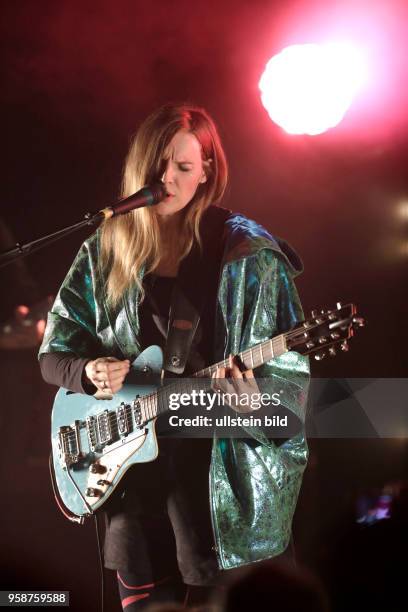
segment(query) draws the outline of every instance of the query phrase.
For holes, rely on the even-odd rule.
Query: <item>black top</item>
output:
[[[151,274],[145,277],[144,281],[145,297],[139,308],[140,328],[140,342],[142,351],[152,345],[157,345],[164,349],[167,335],[169,313],[175,278],[158,276]],[[44,379],[48,382],[75,392],[93,394],[97,388],[86,382],[84,368],[90,359],[77,357],[74,353],[60,352],[41,354],[40,363],[41,371]],[[199,370],[210,364],[212,352],[213,328],[212,322],[215,305],[215,295],[211,297],[205,308],[193,342],[185,373],[187,375]]]

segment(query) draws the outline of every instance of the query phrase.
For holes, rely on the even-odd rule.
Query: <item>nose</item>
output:
[[[174,179],[174,171],[173,166],[170,159],[165,162],[165,169],[163,175],[161,179],[164,184],[169,183],[173,183]]]

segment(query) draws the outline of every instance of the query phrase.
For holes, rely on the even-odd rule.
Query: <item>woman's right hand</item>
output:
[[[85,373],[88,380],[99,390],[113,395],[122,388],[124,380],[128,373],[130,368],[130,360],[125,360],[121,361],[113,357],[102,357],[88,362],[85,367]]]

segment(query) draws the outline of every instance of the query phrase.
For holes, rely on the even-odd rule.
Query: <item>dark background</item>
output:
[[[111,2],[29,0],[4,5],[1,31],[3,66],[3,93],[1,107],[3,168],[1,214],[17,240],[24,242],[81,219],[86,210],[97,210],[118,197],[122,165],[132,133],[151,110],[168,101],[190,101],[206,107],[218,123],[229,160],[231,179],[224,205],[248,215],[291,243],[302,257],[306,270],[297,283],[305,310],[353,300],[369,323],[352,342],[351,351],[329,362],[314,363],[313,374],[319,377],[406,377],[407,326],[405,321],[408,247],[408,150],[406,2],[381,2],[211,1],[143,2],[130,0]],[[48,487],[45,458],[48,451],[48,417],[54,391],[41,383],[33,351],[2,351],[3,406],[2,412],[4,488],[2,565],[5,586],[70,589],[77,604],[82,597],[90,610],[97,591],[96,553],[91,527],[72,527],[56,511]],[[372,79],[339,126],[317,137],[289,136],[271,122],[259,99],[257,84],[268,59],[287,44],[322,40],[341,35],[367,46]],[[402,440],[311,440],[311,458],[296,517],[295,530],[300,556],[310,567],[322,568],[339,533],[339,524],[348,525],[344,508],[361,491],[403,478],[405,471],[406,443]],[[81,232],[25,259],[28,269],[38,286],[38,298],[55,293],[86,233]],[[2,294],[16,304],[22,302],[10,277],[2,283]]]

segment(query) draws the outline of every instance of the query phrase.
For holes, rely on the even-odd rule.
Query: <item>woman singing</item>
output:
[[[214,122],[203,109],[187,105],[168,105],[151,114],[141,125],[131,145],[124,168],[122,196],[126,197],[147,184],[161,179],[167,195],[158,205],[109,219],[83,244],[62,285],[50,314],[40,354],[42,372],[46,381],[76,392],[93,394],[100,389],[115,394],[124,383],[132,361],[149,345],[158,345],[165,350],[171,316],[178,295],[182,294],[199,319],[184,371],[186,376],[290,329],[303,318],[293,278],[301,269],[300,261],[287,244],[276,239],[255,222],[215,205],[221,200],[227,183],[227,162]],[[105,567],[116,570],[123,608],[128,612],[142,609],[148,602],[185,597],[186,584],[191,594],[217,583],[221,571],[283,554],[288,546],[293,515],[307,457],[307,448],[303,433],[279,442],[268,439],[262,429],[248,427],[245,438],[184,439],[171,437],[159,417],[156,428],[159,438],[159,456],[155,461],[130,468],[106,507]],[[302,420],[308,379],[308,361],[298,353],[290,352],[256,369],[257,382],[270,393],[281,392],[285,408]],[[218,368],[217,377],[251,384],[252,370],[245,372],[231,359],[231,368]]]

